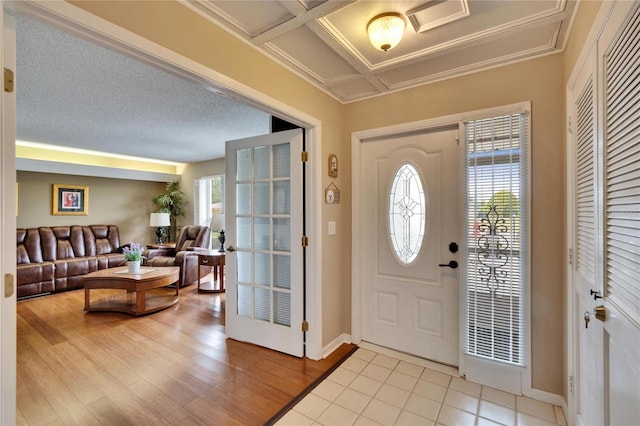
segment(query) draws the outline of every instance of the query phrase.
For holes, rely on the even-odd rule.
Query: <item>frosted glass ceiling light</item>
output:
[[[402,39],[405,27],[405,22],[399,13],[391,12],[378,15],[371,19],[367,25],[367,30],[371,44],[377,49],[384,51],[391,49],[397,45],[400,41]]]

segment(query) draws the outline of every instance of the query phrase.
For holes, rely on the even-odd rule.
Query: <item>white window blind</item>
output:
[[[604,73],[605,83],[605,148],[606,152],[605,167],[605,202],[606,282],[607,296],[634,320],[640,323],[640,282],[637,275],[640,268],[640,43],[640,9],[637,9],[605,55]]]
[[[526,223],[527,175],[528,114],[522,113],[465,122],[466,162],[466,184],[467,242],[468,254],[466,262],[466,340],[465,350],[467,354],[522,366],[524,362],[524,313],[527,270],[525,251],[527,247]]]
[[[575,269],[590,283],[595,284],[595,271],[596,243],[595,236],[596,232],[595,219],[595,171],[594,156],[595,136],[594,132],[595,126],[593,81],[589,80],[576,102],[576,141],[577,145],[576,154],[576,194],[575,205],[577,221],[575,225],[576,245],[576,256]]]
[[[211,221],[211,179],[209,178],[194,179],[194,224],[201,226],[209,226]]]

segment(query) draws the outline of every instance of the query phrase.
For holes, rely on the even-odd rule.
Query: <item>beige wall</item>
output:
[[[533,352],[532,357],[533,387],[556,394],[564,394],[564,304],[564,186],[564,81],[567,70],[572,67],[582,42],[569,49],[565,59],[559,54],[429,85],[347,105],[341,105],[259,53],[175,2],[116,2],[91,1],[74,3],[80,7],[207,66],[259,91],[321,120],[322,124],[322,164],[330,153],[337,154],[340,166],[339,177],[333,181],[341,191],[341,203],[337,205],[323,205],[323,345],[344,333],[350,333],[350,240],[351,236],[350,137],[352,132],[530,100],[532,104],[532,330]],[[589,18],[576,20],[576,33],[582,34],[590,27]],[[326,236],[326,223],[332,220],[337,222],[337,236]],[[596,6],[590,2],[583,2],[579,14],[591,15]],[[323,170],[323,187],[332,181]]]
[[[532,360],[531,364],[534,388],[557,394],[563,394],[564,360],[563,310],[564,282],[563,263],[564,205],[563,92],[563,64],[561,55],[555,55],[474,74],[348,105],[350,132],[427,119],[532,100],[531,183],[532,209],[532,270],[531,278]]]
[[[163,183],[128,180],[18,171],[17,175],[18,189],[18,205],[17,228],[24,228],[46,226],[69,225],[113,224],[118,226],[122,245],[132,241],[143,243],[155,242],[155,229],[149,227],[149,214],[156,210],[151,200],[165,188]],[[89,186],[88,207],[88,216],[52,216],[52,187],[53,183]]]

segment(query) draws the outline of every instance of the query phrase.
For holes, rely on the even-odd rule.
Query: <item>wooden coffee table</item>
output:
[[[127,267],[121,267],[101,270],[84,275],[85,301],[85,311],[111,311],[122,312],[134,315],[144,315],[164,309],[177,303],[179,298],[179,285],[174,288],[162,288],[179,281],[179,267],[141,267],[140,274],[127,274]],[[90,291],[98,289],[112,289],[127,290],[124,294],[110,296],[98,299],[91,302],[90,297]]]

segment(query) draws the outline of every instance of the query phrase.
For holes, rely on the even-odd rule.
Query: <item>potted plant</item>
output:
[[[181,189],[180,177],[167,183],[165,192],[159,195],[152,200],[159,208],[158,213],[169,213],[170,217],[169,238],[170,241],[176,241],[178,231],[177,222],[177,218],[186,216],[186,210],[187,202],[184,193]]]
[[[143,258],[142,254],[143,250],[142,245],[132,242],[128,245],[123,248],[124,257],[127,264],[129,274],[135,274],[139,273],[141,263]]]

